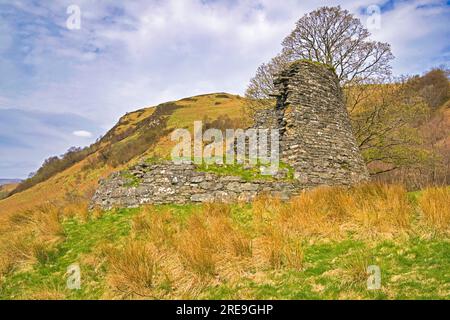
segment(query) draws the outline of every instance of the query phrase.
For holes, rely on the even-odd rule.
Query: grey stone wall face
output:
[[[249,202],[258,194],[264,193],[284,199],[288,199],[301,189],[294,181],[287,181],[282,179],[269,181],[264,179],[248,181],[236,176],[220,176],[210,173],[196,171],[194,165],[190,164],[175,165],[171,161],[158,164],[151,164],[141,163],[129,170],[126,177],[120,172],[113,173],[108,179],[101,181],[91,203],[91,207],[98,206],[105,209],[109,209],[113,207],[136,207],[146,204],[180,204],[200,202]],[[137,186],[129,186],[129,176],[133,176],[139,182]]]
[[[299,61],[291,64],[289,68],[281,73],[275,81],[277,103],[275,109],[270,112],[264,111],[259,114],[256,124],[260,128],[265,121],[273,128],[273,118],[277,119],[277,126],[280,131],[280,157],[283,162],[292,166],[295,171],[295,178],[306,187],[322,185],[349,185],[368,180],[368,173],[354,137],[348,113],[344,103],[342,91],[339,85],[338,79],[334,72],[326,67],[305,61]]]
[[[223,202],[250,201],[259,194],[265,193],[287,199],[304,189],[321,185],[349,185],[368,180],[368,173],[354,138],[348,114],[344,104],[342,92],[335,73],[326,67],[305,61],[291,63],[289,68],[282,72],[275,81],[277,103],[275,108],[258,112],[255,118],[254,128],[275,128],[280,130],[280,160],[294,168],[294,180],[285,180],[282,175],[271,180],[260,180],[248,181],[236,176],[220,176],[212,173],[198,172],[193,164],[176,165],[171,162],[156,164],[141,163],[128,171],[140,183],[136,186],[130,186],[126,177],[119,172],[112,174],[107,180],[102,180],[92,200],[91,207],[98,206],[103,208],[120,207],[134,207],[146,204],[166,204],[171,203],[182,204],[196,202]]]

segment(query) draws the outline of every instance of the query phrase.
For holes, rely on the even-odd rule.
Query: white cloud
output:
[[[450,7],[443,5],[445,2],[437,0],[418,0],[414,1],[403,1],[396,4],[393,9],[382,14],[381,19],[381,28],[372,32],[374,38],[380,41],[391,43],[392,50],[396,58],[393,63],[394,71],[398,74],[408,74],[421,73],[440,64],[448,63],[448,55],[449,45],[448,41],[449,29]]]
[[[78,131],[73,131],[72,135],[73,134],[75,136],[85,138],[90,138],[92,137],[92,133],[88,131],[82,130],[76,130]]]
[[[32,2],[17,0],[6,5],[9,11],[0,28],[0,69],[5,72],[0,72],[0,108],[18,108],[29,111],[36,110],[54,113],[74,113],[94,121],[98,127],[109,129],[123,113],[143,107],[198,94],[217,91],[243,94],[249,79],[261,63],[267,61],[280,51],[283,38],[294,28],[297,18],[321,5],[340,5],[359,16],[369,4],[385,4],[385,0],[316,1],[286,0],[282,1],[262,0],[205,1],[200,0],[134,1],[119,2],[111,0],[98,1],[76,0],[81,9],[81,30],[69,30],[65,28],[67,16],[66,9],[70,1]],[[444,1],[432,0],[401,1],[382,15],[381,29],[373,34],[374,39],[391,43],[395,56],[394,73],[418,73],[449,59],[446,50],[449,29],[448,20],[449,10]],[[75,145],[84,137],[69,133]]]

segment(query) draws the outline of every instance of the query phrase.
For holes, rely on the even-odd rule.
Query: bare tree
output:
[[[246,97],[248,98],[246,107],[243,111],[252,119],[256,111],[262,109],[266,109],[274,103],[271,97],[275,90],[274,83],[274,77],[284,69],[285,69],[289,61],[285,55],[280,54],[273,58],[272,58],[270,62],[264,63],[258,67],[255,77],[251,79],[246,92]]]
[[[269,97],[274,91],[274,86],[273,82],[274,76],[282,71],[286,67],[289,62],[288,57],[282,54],[280,54],[273,58],[272,58],[270,62],[264,63],[257,69],[255,77],[251,79],[247,89],[247,95],[255,99],[265,99]]]
[[[419,126],[425,119],[427,112],[426,104],[420,96],[411,90],[409,79],[398,79],[389,84],[369,84],[345,87],[345,91],[354,133],[366,163],[373,175],[401,168],[420,165],[427,157],[426,153],[422,146]]]
[[[342,85],[358,80],[359,82],[370,79],[383,77],[390,74],[391,69],[390,62],[393,58],[389,44],[369,40],[370,33],[362,24],[360,20],[339,7],[322,7],[300,18],[291,34],[282,41],[283,52],[266,64],[260,66],[255,76],[251,80],[246,93],[247,97],[256,99],[267,98],[273,90],[272,82],[274,77],[288,62],[300,59],[306,59],[326,64],[333,67]]]
[[[304,59],[329,65],[334,69],[343,89],[355,136],[365,161],[374,179],[385,179],[390,176],[396,181],[404,181],[398,178],[414,172],[413,186],[423,185],[425,174],[432,173],[431,183],[448,181],[448,148],[445,143],[446,139],[439,136],[439,142],[430,145],[431,140],[423,131],[434,137],[446,131],[436,124],[432,126],[433,130],[423,128],[431,108],[438,109],[449,97],[448,73],[446,68],[433,70],[422,77],[395,79],[391,78],[391,68],[390,63],[393,58],[389,44],[370,40],[369,32],[356,17],[339,7],[323,7],[303,16],[297,23],[294,30],[284,39],[282,52],[269,62],[260,66],[251,80],[246,93],[247,97],[252,99],[251,107],[274,107],[274,102],[268,98],[274,93],[273,79],[292,61]]]

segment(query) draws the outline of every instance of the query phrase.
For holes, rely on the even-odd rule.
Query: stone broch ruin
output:
[[[145,204],[183,203],[220,201],[224,202],[249,201],[259,194],[266,193],[286,199],[304,189],[322,185],[351,185],[368,179],[368,173],[356,143],[337,77],[333,71],[326,66],[306,61],[298,61],[293,63],[276,78],[275,83],[277,102],[275,108],[259,111],[255,117],[254,128],[278,128],[280,132],[280,157],[282,162],[290,166],[293,171],[293,178],[287,179],[288,174],[287,169],[282,170],[270,180],[264,179],[247,181],[238,176],[223,176],[212,173],[198,171],[193,164],[175,164],[169,161],[153,164],[143,162],[130,169],[126,175],[119,172],[112,174],[107,180],[102,180],[92,200],[92,206],[99,206],[103,208],[120,207],[133,207]],[[130,184],[130,176],[135,179],[138,183]]]

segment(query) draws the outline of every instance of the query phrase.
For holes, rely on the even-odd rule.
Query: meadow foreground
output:
[[[280,299],[450,299],[450,248],[449,244],[450,210],[450,188],[431,188],[417,193],[407,193],[401,186],[368,184],[347,189],[323,187],[306,192],[286,203],[270,197],[260,197],[251,204],[221,204],[148,206],[143,208],[87,211],[84,201],[74,201],[63,206],[53,205],[42,206],[39,210],[12,215],[2,224],[0,297],[4,299]],[[81,289],[70,289],[68,267],[75,264],[80,268]],[[373,265],[380,270],[381,287],[371,287]]]

